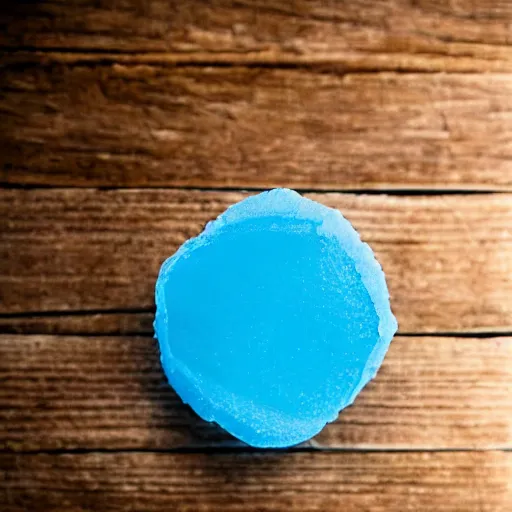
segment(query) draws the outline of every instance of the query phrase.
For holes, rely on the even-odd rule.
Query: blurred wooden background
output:
[[[29,0],[3,2],[0,11],[0,510],[319,511],[449,511],[510,512],[512,504],[512,0],[211,0]],[[198,419],[165,382],[152,332],[154,282],[161,262],[228,205],[255,191],[278,186],[289,186],[342,211],[374,249],[385,270],[400,328],[380,373],[349,409],[308,444],[284,451],[252,451],[217,428]]]

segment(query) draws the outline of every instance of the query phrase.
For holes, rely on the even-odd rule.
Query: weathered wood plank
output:
[[[153,327],[154,313],[149,311],[147,312],[110,312],[92,313],[82,312],[61,314],[57,313],[29,315],[18,315],[0,316],[0,334],[42,334],[65,335],[87,335],[91,334],[104,335],[153,335],[154,331]]]
[[[484,512],[509,512],[512,505],[512,453],[488,452],[462,453],[412,453],[376,454],[372,453],[190,454],[109,454],[53,455],[0,455],[0,465],[4,470],[5,477],[0,483],[4,512],[36,510],[111,511],[117,510],[186,511],[309,511],[382,512],[386,511],[445,512],[475,511]]]
[[[363,0],[325,2],[321,0],[305,1],[246,0],[233,2],[227,0],[170,2],[166,0],[103,0],[47,1],[32,3],[6,2],[0,11],[0,46],[7,48],[27,47],[37,49],[92,50],[124,52],[166,52],[168,60],[189,62],[308,63],[336,63],[352,69],[409,69],[429,71],[465,70],[482,71],[511,69],[512,59],[510,28],[512,21],[512,5],[506,0],[460,0],[448,3],[435,0],[384,0],[368,2]]]
[[[76,310],[140,309],[153,307],[154,285],[160,264],[186,239],[198,233],[206,222],[217,215],[230,204],[244,197],[242,193],[175,190],[137,190],[104,191],[82,190],[0,190],[0,296],[0,313]],[[310,194],[311,198],[340,209],[374,249],[388,277],[393,308],[398,318],[401,332],[427,332],[508,331],[512,325],[512,197],[506,194],[460,195],[421,197],[363,196],[344,194]]]
[[[214,425],[201,421],[177,396],[166,382],[159,361],[157,342],[151,337],[107,337],[15,336],[0,335],[0,448],[4,450],[97,449],[164,449],[206,446],[237,446],[241,444]],[[369,384],[353,406],[344,411],[336,422],[327,426],[312,442],[313,446],[326,448],[417,449],[512,448],[512,338],[501,337],[492,339],[396,337],[377,378]]]
[[[134,187],[161,186],[267,188],[277,186],[317,190],[393,189],[512,190],[512,77],[508,74],[459,75],[359,74],[341,76],[302,70],[231,68],[178,68],[162,66],[41,64],[37,65],[15,65],[4,68],[0,77],[2,132],[0,136],[0,182],[15,184]]]

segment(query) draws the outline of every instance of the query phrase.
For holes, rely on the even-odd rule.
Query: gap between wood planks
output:
[[[410,196],[437,196],[506,194],[511,192],[508,187],[501,188],[494,186],[487,187],[480,185],[475,185],[455,189],[435,188],[402,188],[398,187],[366,188],[326,188],[318,189],[296,186],[289,187],[301,194],[325,193],[326,194],[333,193],[363,195]],[[223,192],[258,193],[281,187],[259,187],[249,186],[245,187],[235,186],[204,187],[192,186],[168,186],[150,185],[142,187],[138,186],[108,186],[84,187],[80,186],[37,183],[31,184],[9,182],[0,180],[0,189],[26,190],[49,189],[65,190],[70,189],[85,189],[101,191],[117,191],[140,188],[147,190],[182,190],[194,192]]]
[[[154,336],[153,324],[155,308],[117,309],[36,311],[13,313],[0,313],[0,334],[14,334],[43,335],[47,334],[89,336],[93,337],[100,336]],[[496,338],[504,336],[512,336],[512,331],[506,328],[489,331],[485,330],[470,332],[444,331],[436,332],[398,332],[394,336],[401,337],[449,338],[453,337],[464,338]],[[110,329],[107,327],[102,330],[96,330],[90,328],[91,324],[108,325],[109,321],[114,321],[114,327],[124,322],[129,328],[123,329],[116,327]]]
[[[353,61],[337,58],[307,58],[293,57],[289,59],[270,57],[266,58],[233,53],[221,56],[214,54],[200,54],[196,56],[169,54],[165,52],[145,53],[94,49],[76,50],[65,48],[39,49],[35,47],[7,47],[0,50],[5,65],[10,63],[43,66],[62,64],[69,66],[95,67],[119,64],[136,66],[149,65],[176,67],[243,68],[258,69],[306,70],[310,72],[341,75],[389,73],[404,74],[471,74],[487,72],[503,73],[512,71],[512,62],[441,57],[429,54],[396,54],[395,58],[407,61],[401,65],[392,60],[388,63],[385,54],[363,54]]]
[[[272,455],[290,453],[323,453],[342,454],[350,453],[359,454],[383,454],[406,453],[410,454],[433,453],[479,453],[483,452],[512,453],[512,448],[479,448],[475,447],[453,448],[405,448],[401,447],[393,448],[362,448],[340,447],[329,447],[317,446],[314,440],[310,440],[301,445],[278,449],[274,448],[259,449],[248,446],[197,446],[162,449],[121,448],[117,449],[103,448],[81,448],[22,450],[0,450],[0,453],[22,455],[57,455],[108,454],[117,454],[121,453],[132,454],[149,454],[153,453],[164,454],[265,454]]]

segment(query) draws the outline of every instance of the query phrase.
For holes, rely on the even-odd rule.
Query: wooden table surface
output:
[[[512,511],[512,1],[508,0],[180,0],[35,0],[2,2],[0,21],[0,511],[127,511],[451,511],[508,512]],[[283,451],[257,451],[246,447],[215,426],[201,421],[166,384],[152,331],[154,282],[161,262],[228,205],[257,190],[286,185],[342,211],[374,249],[388,276],[392,305],[401,326],[380,372],[351,407],[309,443]]]

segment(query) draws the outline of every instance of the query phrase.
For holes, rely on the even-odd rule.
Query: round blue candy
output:
[[[340,212],[305,198],[288,189],[275,189],[246,199],[230,207],[197,237],[188,241],[162,265],[156,286],[156,314],[155,325],[164,371],[175,390],[204,420],[216,422],[233,435],[252,446],[263,447],[285,447],[305,441],[319,432],[327,422],[335,420],[340,410],[352,403],[358,393],[375,374],[398,327],[389,305],[389,295],[382,270],[370,249]]]

